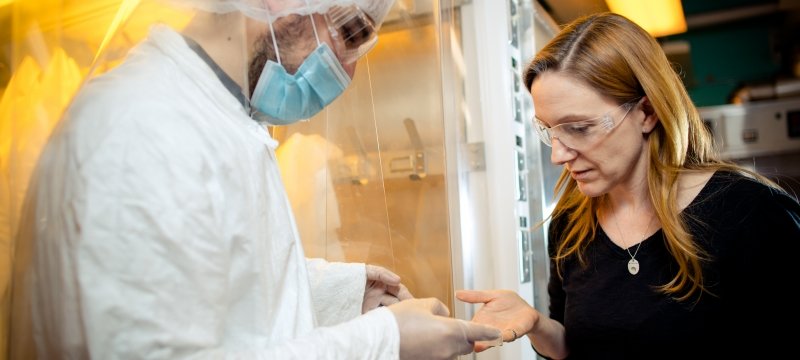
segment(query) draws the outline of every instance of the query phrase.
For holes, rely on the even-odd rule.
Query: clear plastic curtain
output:
[[[87,80],[110,70],[120,63],[131,48],[146,37],[150,26],[156,23],[164,23],[179,29],[187,24],[193,15],[183,9],[166,6],[156,1],[124,0],[40,0],[36,1],[8,1],[1,5],[6,35],[2,39],[4,47],[10,50],[2,60],[4,67],[10,70],[9,80],[3,85],[0,109],[0,360],[8,357],[8,345],[31,341],[29,324],[16,312],[12,312],[12,291],[25,291],[17,280],[23,273],[32,250],[29,240],[32,223],[28,204],[34,200],[28,190],[34,180],[39,158],[52,132],[57,131],[61,117],[76,93]],[[13,353],[10,358],[30,358],[28,353]],[[9,333],[12,317],[16,324],[14,333]]]
[[[437,25],[426,8],[414,10],[412,1],[397,1],[396,8],[382,28],[375,48],[359,61],[353,82],[344,95],[313,119],[286,127],[274,127],[274,134],[281,144],[278,149],[281,168],[307,255],[336,260],[355,261],[379,264],[395,271],[416,296],[439,298],[452,307],[452,270],[445,165],[440,52]],[[425,14],[414,21],[410,13]]]
[[[10,1],[2,3],[3,44],[6,51],[3,58],[3,68],[9,71],[8,81],[2,84],[2,96],[0,100],[0,315],[0,359],[5,358],[7,346],[11,284],[11,272],[15,244],[14,237],[18,230],[26,191],[40,152],[61,114],[80,85],[90,66],[93,54],[100,46],[91,39],[75,39],[84,29],[74,23],[66,15],[77,8],[67,1],[51,1],[34,2]],[[91,11],[104,11],[119,5],[120,1],[109,2],[96,2]],[[97,19],[94,35],[103,32],[96,29],[109,26],[101,19]]]
[[[280,144],[277,150],[282,174],[296,219],[306,255],[310,257],[320,257],[332,261],[366,262],[381,265],[393,270],[394,264],[391,232],[387,212],[383,170],[381,159],[368,59],[364,57],[359,63],[351,83],[345,93],[314,118],[289,126],[274,128],[274,134]]]

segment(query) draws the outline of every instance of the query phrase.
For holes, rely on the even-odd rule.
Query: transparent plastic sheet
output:
[[[117,10],[132,1],[106,0],[88,2],[55,0],[37,1],[9,1],[0,5],[4,25],[9,25],[2,40],[7,52],[3,58],[3,68],[11,73],[8,82],[4,83],[0,100],[0,314],[0,359],[6,356],[11,295],[11,273],[15,250],[15,236],[19,231],[28,184],[42,149],[64,110],[90,70],[104,36],[118,14],[123,21],[126,14]]]
[[[3,9],[11,14],[9,21],[3,23],[9,25],[9,45],[11,62],[3,66],[11,71],[9,82],[5,84],[0,102],[0,315],[0,360],[7,356],[8,323],[10,308],[11,280],[14,246],[13,236],[18,230],[22,205],[30,176],[41,148],[67,102],[79,85],[81,76],[78,64],[60,45],[59,22],[42,25],[46,17],[54,14],[33,14],[30,4],[10,3]]]
[[[281,171],[294,212],[306,255],[310,257],[320,257],[331,261],[364,262],[383,266],[391,269],[395,268],[392,241],[387,211],[383,172],[381,161],[368,61],[362,58],[357,67],[353,80],[345,93],[311,120],[273,129],[280,143],[277,152],[281,166]]]
[[[306,254],[336,261],[357,261],[382,265],[396,272],[416,297],[438,297],[452,309],[453,300],[452,267],[444,159],[444,135],[436,28],[428,21],[412,22],[401,12],[388,15],[395,20],[382,29],[376,47],[358,62],[353,82],[344,95],[328,107],[327,111],[308,121],[285,127],[275,127],[273,131],[281,144],[278,149],[284,178],[298,223]],[[288,151],[297,139],[305,139],[308,146]],[[301,176],[297,176],[300,167],[307,167]],[[322,191],[326,200],[322,204]]]
[[[453,269],[447,188],[448,184],[445,173],[444,123],[440,55],[441,40],[437,20],[436,16],[411,22],[399,19],[391,32],[388,25],[375,49],[369,54],[381,151],[385,182],[387,208],[392,234],[397,270],[417,296],[439,298],[453,310]]]
[[[35,353],[33,333],[54,332],[48,338],[60,338],[66,343],[81,343],[82,332],[78,329],[55,328],[34,329],[30,316],[30,290],[34,287],[47,287],[49,292],[58,293],[59,283],[30,279],[29,265],[34,257],[50,257],[47,262],[55,264],[61,261],[52,254],[37,253],[32,240],[42,230],[37,228],[38,216],[54,223],[69,223],[70,219],[55,209],[42,210],[41,200],[63,199],[71,195],[64,192],[62,170],[71,165],[57,150],[44,155],[50,134],[63,131],[62,116],[78,91],[91,79],[101,76],[118,66],[133,48],[147,37],[153,24],[164,25],[180,33],[191,20],[202,21],[193,11],[168,5],[165,1],[113,0],[82,1],[46,0],[35,2],[15,2],[11,3],[13,16],[11,44],[13,48],[12,75],[0,101],[0,247],[3,258],[0,262],[0,290],[2,294],[2,320],[0,328],[0,359],[29,359],[44,356]],[[228,52],[232,58],[222,60],[240,61],[246,53],[244,26],[240,26],[240,39]],[[54,301],[49,308],[68,307],[76,304],[58,304],[57,298],[38,301]],[[47,169],[46,175],[38,172],[43,168]],[[205,21],[218,21],[208,17]]]

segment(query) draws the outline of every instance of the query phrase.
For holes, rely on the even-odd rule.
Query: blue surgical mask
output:
[[[319,112],[344,92],[350,82],[350,78],[333,52],[326,43],[321,43],[303,62],[294,75],[289,74],[280,64],[268,60],[259,78],[251,100],[251,106],[257,111],[253,114],[258,120],[262,120],[272,125],[287,125],[301,120],[310,118]]]

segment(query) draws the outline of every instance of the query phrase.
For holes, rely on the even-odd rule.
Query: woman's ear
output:
[[[642,134],[649,134],[655,127],[659,121],[658,117],[654,109],[647,96],[644,96],[641,100],[640,105],[641,109],[645,116],[641,123],[642,127]]]

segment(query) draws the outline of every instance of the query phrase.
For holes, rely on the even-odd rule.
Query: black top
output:
[[[597,237],[588,243],[585,255],[587,266],[583,266],[573,257],[562,265],[563,281],[559,278],[552,260],[549,286],[550,316],[565,325],[567,346],[570,350],[570,359],[587,359],[720,358],[723,354],[741,358],[746,355],[785,354],[795,353],[790,331],[776,329],[796,326],[798,307],[786,295],[797,291],[792,285],[800,283],[795,262],[800,261],[797,251],[800,240],[800,205],[794,198],[737,174],[717,172],[682,214],[696,240],[713,258],[704,265],[705,284],[714,295],[705,294],[688,302],[679,302],[654,290],[653,286],[666,284],[676,273],[677,265],[667,250],[661,229],[643,242],[636,257],[640,264],[639,274],[631,275],[627,268],[629,254],[611,241],[598,225]],[[550,226],[550,257],[554,257],[559,231],[565,222],[557,219]]]

